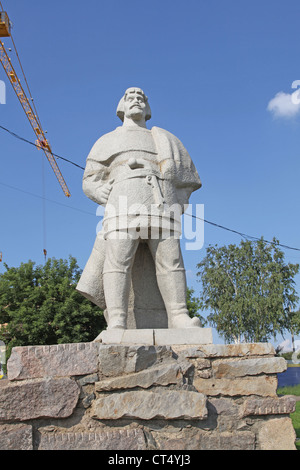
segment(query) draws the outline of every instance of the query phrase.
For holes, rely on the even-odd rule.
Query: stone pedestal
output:
[[[278,397],[276,393],[277,385],[277,374],[286,370],[286,360],[275,356],[273,347],[266,343],[231,345],[202,344],[198,345],[151,345],[107,344],[93,342],[88,343],[22,347],[15,347],[8,362],[8,379],[0,380],[0,449],[78,450],[82,449],[95,450],[212,450],[295,449],[295,434],[289,415],[296,408],[293,397]]]
[[[94,341],[98,341],[104,344],[129,344],[152,345],[184,345],[207,344],[213,344],[212,328],[195,328],[175,329],[159,328],[157,329],[128,329],[124,330],[118,329],[106,330],[102,331]]]

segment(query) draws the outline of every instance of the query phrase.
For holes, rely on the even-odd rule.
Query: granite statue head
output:
[[[148,99],[144,92],[140,88],[136,87],[131,87],[126,90],[124,95],[121,99],[118,105],[117,110],[117,115],[123,122],[125,117],[131,119],[135,121],[139,121],[144,119],[146,121],[151,118],[151,110],[148,101]]]

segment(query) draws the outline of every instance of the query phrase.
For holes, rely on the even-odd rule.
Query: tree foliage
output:
[[[274,238],[272,243],[266,243],[262,238],[258,241],[246,241],[242,240],[239,246],[232,244],[228,246],[210,246],[207,250],[206,256],[197,266],[199,270],[198,275],[202,284],[201,303],[201,308],[210,310],[208,320],[228,342],[238,342],[242,341],[253,342],[265,341],[277,334],[293,328],[298,330],[296,316],[290,312],[299,300],[295,290],[294,276],[299,272],[299,264],[286,264],[284,260],[284,253],[279,249],[278,241]]]
[[[201,307],[201,303],[200,299],[194,296],[194,289],[190,288],[187,288],[187,306],[190,318],[197,316],[200,320],[203,327],[207,321],[202,317],[200,313]]]
[[[297,311],[291,312],[291,330],[295,332],[298,334],[300,330],[300,310],[298,309]]]
[[[81,274],[75,258],[70,256],[69,260],[48,259],[45,265],[36,265],[31,261],[22,264],[17,268],[5,266],[6,272],[0,275],[0,324],[8,324],[0,329],[0,337],[6,344],[9,351],[13,346],[22,345],[36,345],[92,341],[105,326],[105,321],[101,310],[75,290]]]

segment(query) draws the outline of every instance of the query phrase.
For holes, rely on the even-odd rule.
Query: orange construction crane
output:
[[[14,68],[1,40],[0,42],[0,61],[13,88],[34,131],[37,138],[37,146],[43,150],[55,174],[64,193],[68,197],[70,197],[70,193],[53,154],[49,143],[45,136],[45,132],[43,131],[34,103],[32,107],[28,98]],[[0,37],[11,37],[17,56],[20,61],[11,33],[11,25],[8,14],[4,11],[0,0],[0,7],[3,11],[0,11]],[[29,88],[21,63],[20,64],[29,93],[31,95]],[[31,99],[33,103],[32,96]]]

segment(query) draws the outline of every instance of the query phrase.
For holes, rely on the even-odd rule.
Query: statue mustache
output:
[[[131,109],[135,107],[139,107],[137,108],[142,109],[142,107],[137,103],[133,104],[132,104],[129,109]]]

